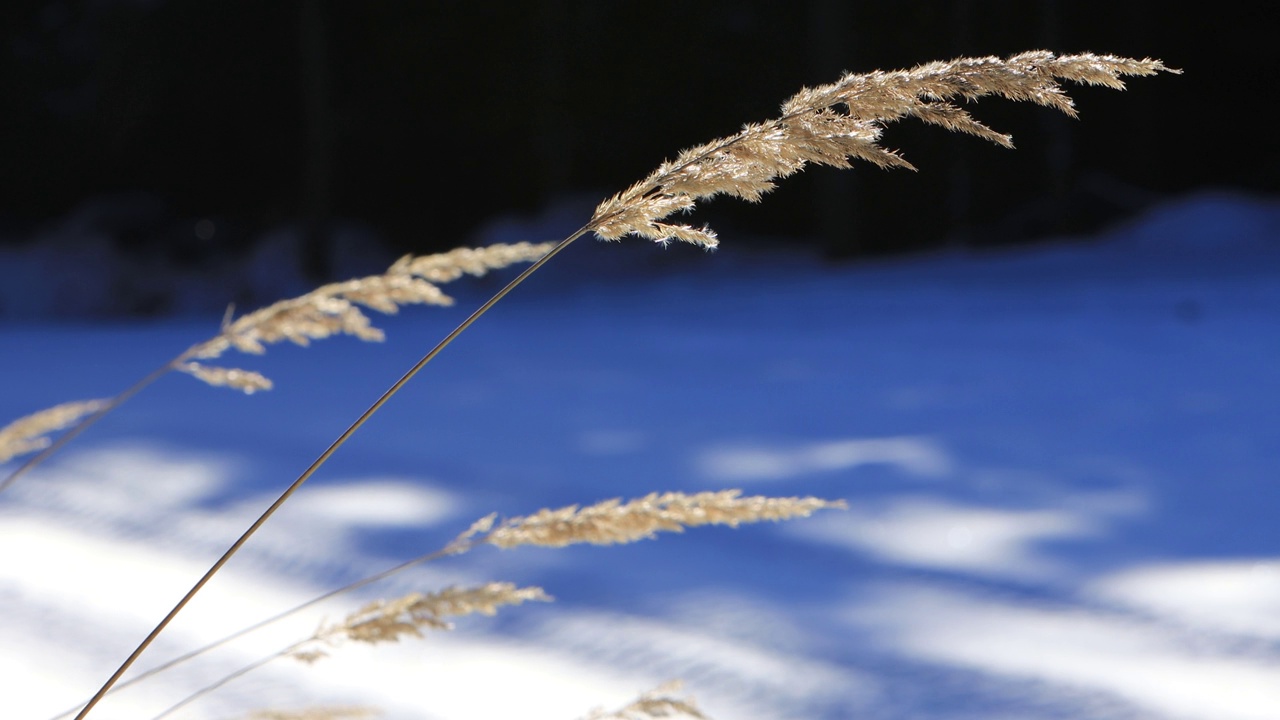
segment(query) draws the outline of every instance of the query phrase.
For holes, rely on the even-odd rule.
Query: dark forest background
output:
[[[1221,2],[1178,9],[1168,3],[1043,0],[940,0],[936,2],[576,0],[498,3],[425,0],[418,2],[91,0],[8,2],[0,9],[0,246],[22,246],[71,214],[100,229],[119,253],[181,268],[245,255],[271,228],[296,227],[301,267],[311,280],[350,275],[330,241],[337,222],[357,222],[391,253],[432,251],[464,244],[485,220],[501,214],[530,213],[567,196],[603,197],[633,182],[676,151],[773,115],[779,103],[801,86],[833,81],[842,70],[892,69],[959,55],[1006,54],[1036,48],[1159,57],[1186,74],[1134,80],[1130,93],[1074,88],[1083,121],[994,100],[981,103],[976,116],[1015,137],[1017,152],[910,123],[892,128],[885,144],[900,149],[922,172],[813,170],[789,181],[761,206],[714,202],[699,215],[728,237],[814,239],[830,258],[857,258],[958,246],[990,246],[1095,230],[1154,203],[1206,187],[1274,194],[1280,187],[1280,148],[1265,117],[1275,25],[1258,3]],[[163,313],[163,301],[132,309]]]

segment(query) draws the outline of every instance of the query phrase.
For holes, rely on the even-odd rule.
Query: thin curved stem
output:
[[[103,408],[76,424],[48,447],[25,462],[0,483],[0,492],[4,491],[20,477],[46,460],[83,431],[164,374],[172,370],[192,353],[188,350],[114,398]],[[479,316],[534,270],[569,244],[617,214],[617,211],[595,219],[563,241],[530,267],[477,312]],[[650,186],[642,194],[646,195],[660,190],[666,179],[720,151],[742,141],[749,135],[745,132],[739,132],[701,154],[677,166],[662,176],[653,180]],[[774,122],[783,122],[804,113],[799,112],[778,118]],[[475,318],[469,318],[454,334],[465,329]],[[225,331],[230,315],[230,307],[222,325]],[[453,340],[450,336],[441,344],[446,345]]]
[[[419,556],[377,573],[332,590],[233,633],[202,647],[183,654],[128,679],[117,683],[107,694],[111,694],[232,642],[247,635],[330,599],[380,581],[409,568],[448,556],[468,551],[475,546],[474,542],[459,543],[455,541],[443,549]],[[71,716],[84,706],[83,702],[48,719],[57,720]]]
[[[203,696],[224,686],[232,681],[281,657],[285,656],[315,639],[309,637],[308,639],[295,643],[271,655],[248,664],[225,676],[197,690],[152,718],[152,720],[161,720],[169,715]]]
[[[145,388],[169,372],[187,356],[185,352],[149,374],[109,400],[104,406],[76,423],[47,447],[27,460],[0,482],[0,494],[6,490],[22,476],[43,462],[84,431]]]
[[[370,406],[270,505],[207,571],[125,660],[76,716],[75,720],[83,720],[127,670],[194,597],[268,519],[358,430],[422,369],[456,338],[504,297],[559,252],[592,229],[589,224],[568,236],[499,291],[469,316],[425,355]]]

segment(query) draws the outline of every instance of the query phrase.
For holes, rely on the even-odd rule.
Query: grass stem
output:
[[[504,297],[566,247],[590,231],[590,226],[584,226],[560,242],[541,258],[528,267],[470,315],[426,354],[367,409],[265,510],[203,575],[164,618],[154,628],[77,714],[74,720],[83,720],[172,621],[257,531],[336,451],[421,370],[445,348]]]

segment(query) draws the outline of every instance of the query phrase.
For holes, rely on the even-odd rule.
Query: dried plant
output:
[[[738,489],[687,495],[679,493],[654,494],[624,503],[615,499],[582,508],[575,506],[553,510],[545,509],[526,517],[515,517],[498,524],[496,513],[483,517],[442,548],[414,558],[325,593],[190,652],[171,659],[112,687],[111,693],[129,687],[335,597],[372,585],[418,565],[471,551],[486,544],[504,548],[549,543],[518,541],[546,536],[548,527],[557,523],[576,530],[557,530],[554,546],[582,543],[609,544],[637,541],[664,530],[678,532],[685,526],[712,524],[731,525],[806,516],[818,509],[844,507],[844,502],[804,498],[741,497]],[[418,636],[417,628],[449,629],[446,619],[472,613],[492,614],[501,605],[537,600],[552,600],[539,588],[518,588],[508,583],[491,583],[471,589],[448,588],[437,593],[408,595],[397,600],[374,602],[347,616],[343,622],[322,626],[312,635],[205,688],[201,695],[277,658],[287,656],[303,662],[313,662],[328,656],[324,647],[345,640],[368,642],[397,639],[403,634]],[[78,712],[81,704],[49,719],[58,720]],[[183,706],[196,698],[188,697]]]
[[[249,392],[270,387],[270,381],[255,373],[227,368],[210,368],[187,360],[206,360],[218,358],[231,348],[250,354],[263,354],[266,345],[287,341],[306,347],[312,341],[345,333],[366,341],[383,341],[384,335],[361,310],[361,306],[386,314],[395,314],[401,306],[413,304],[449,306],[455,301],[438,287],[468,274],[476,276],[520,262],[532,262],[546,254],[555,243],[499,244],[481,248],[460,248],[444,253],[425,256],[405,256],[392,265],[384,274],[329,284],[296,298],[281,301],[224,324],[221,334],[191,348],[175,364],[176,368],[213,385],[224,385]]]
[[[51,445],[50,434],[70,427],[85,417],[99,411],[106,406],[107,400],[90,400],[66,403],[22,417],[0,429],[0,464],[14,457],[43,449]]]
[[[643,180],[599,205],[586,229],[606,241],[632,234],[662,243],[677,240],[711,248],[719,241],[710,229],[661,222],[673,214],[692,211],[697,201],[724,194],[755,202],[774,187],[774,181],[798,172],[810,163],[846,168],[857,158],[885,168],[913,168],[904,158],[878,145],[885,124],[909,117],[1012,147],[1011,137],[989,129],[952,100],[972,101],[991,95],[1040,104],[1074,116],[1074,107],[1057,81],[1064,80],[1123,89],[1122,76],[1175,72],[1156,60],[1089,54],[1058,56],[1046,51],[1033,51],[1002,59],[997,57],[969,58],[923,64],[910,70],[846,75],[835,83],[802,90],[782,104],[782,117],[762,123],[746,125],[738,134],[685,150],[673,160],[664,163]]]
[[[323,626],[310,640],[330,646],[344,640],[371,644],[398,642],[403,636],[422,637],[421,629],[449,630],[454,627],[447,619],[476,613],[493,616],[501,606],[521,604],[530,601],[548,602],[553,599],[538,587],[520,588],[511,583],[493,582],[481,586],[468,588],[452,587],[429,593],[414,593],[392,600],[377,600],[348,615],[342,622]],[[312,662],[325,654],[321,649],[303,648],[289,654],[297,659]]]
[[[454,627],[447,619],[473,614],[494,615],[500,607],[532,601],[552,601],[540,587],[520,588],[510,583],[492,582],[472,588],[450,588],[430,593],[412,593],[397,599],[375,601],[350,614],[341,622],[323,625],[310,637],[238,669],[210,683],[188,695],[153,718],[159,720],[237,679],[279,658],[288,657],[310,664],[328,656],[327,649],[346,641],[374,644],[399,641],[403,636],[423,637],[421,629],[450,630]]]
[[[915,168],[897,153],[878,145],[885,124],[909,117],[1011,147],[1013,139],[986,126],[953,101],[973,101],[991,95],[1043,105],[1075,117],[1075,109],[1060,80],[1124,89],[1123,77],[1176,71],[1153,59],[1135,59],[1089,53],[1059,56],[1047,51],[1031,51],[1006,58],[986,57],[927,63],[905,71],[847,74],[835,83],[802,90],[783,103],[780,118],[745,126],[738,134],[687,149],[636,184],[600,204],[587,225],[569,240],[590,232],[609,241],[631,234],[663,243],[678,240],[712,248],[719,239],[710,229],[663,221],[674,214],[692,211],[698,201],[723,194],[757,202],[775,183],[812,163],[847,168],[853,160],[864,160],[885,168]],[[399,260],[384,274],[324,286],[298,298],[282,301],[226,324],[219,335],[193,347],[168,366],[209,383],[250,393],[271,387],[270,380],[252,371],[208,366],[195,361],[217,358],[230,348],[260,354],[268,344],[289,340],[300,345],[341,333],[373,341],[384,337],[359,307],[393,314],[402,304],[449,304],[453,301],[437,287],[466,273],[477,275],[519,262],[537,261],[555,249],[556,243],[518,243]]]
[[[455,301],[437,286],[467,275],[482,276],[489,271],[542,258],[556,243],[520,243],[461,249],[425,256],[404,256],[383,274],[326,285],[299,297],[278,302],[237,319],[224,321],[220,334],[195,345],[111,399],[68,403],[24,417],[0,431],[0,463],[21,455],[45,449],[0,481],[0,493],[95,421],[171,370],[185,373],[213,386],[228,387],[248,394],[273,388],[272,381],[256,371],[208,365],[197,361],[216,359],[232,348],[251,354],[263,354],[266,346],[286,340],[301,345],[343,333],[368,341],[383,341],[384,335],[359,308],[364,307],[392,315],[402,306],[411,304],[450,305]],[[40,436],[69,427],[73,429],[54,444]]]
[[[653,537],[658,531],[682,532],[684,528],[711,524],[735,527],[741,524],[765,521],[776,521],[809,516],[818,509],[846,508],[844,501],[832,501],[815,498],[750,496],[742,498],[740,489],[689,495],[680,492],[656,493],[624,503],[618,498],[583,508],[575,505],[555,510],[545,509],[529,516],[512,518],[483,534],[479,541],[502,548],[510,548],[526,545],[557,547],[583,543],[606,545],[628,543]]]
[[[992,57],[929,63],[906,71],[848,74],[833,84],[802,90],[783,104],[780,118],[746,126],[737,134],[686,150],[635,185],[601,203],[584,226],[556,244],[526,245],[501,259],[459,251],[450,259],[405,259],[382,276],[328,286],[224,324],[221,335],[194,347],[157,372],[179,369],[209,382],[251,391],[268,387],[268,380],[250,372],[199,364],[232,348],[260,353],[266,344],[288,340],[300,344],[339,333],[380,340],[361,307],[390,313],[404,303],[444,303],[436,285],[463,274],[520,261],[534,262],[442,339],[347,428],[222,555],[111,676],[76,716],[83,719],[182,609],[270,517],[354,433],[433,358],[520,283],[566,247],[588,233],[609,241],[631,234],[661,243],[677,240],[713,249],[719,240],[710,229],[666,221],[674,214],[693,211],[698,201],[723,194],[756,202],[776,183],[812,163],[846,168],[859,159],[883,167],[913,167],[901,156],[878,145],[886,124],[908,117],[1010,146],[1010,138],[983,125],[958,104],[992,95],[1040,104],[1074,116],[1074,108],[1059,83],[1063,80],[1123,89],[1122,77],[1174,71],[1155,60],[1088,54],[1060,56],[1037,50],[1003,59]],[[806,516],[819,509],[841,507],[842,503],[810,498],[743,498],[738,491],[655,494],[625,503],[613,500],[587,507],[572,506],[497,523],[494,515],[482,520],[434,557],[463,552],[483,543],[505,548],[527,545],[558,547],[577,543],[618,544],[705,524],[729,525]],[[431,595],[373,604],[323,633],[367,643],[392,640],[442,623],[440,609],[418,609]],[[693,704],[656,694],[642,698],[609,717],[656,717],[681,713],[701,718]],[[305,659],[318,657],[301,644],[282,651]]]
[[[707,720],[707,716],[700,711],[692,697],[680,697],[676,695],[682,688],[681,680],[673,680],[643,694],[623,707],[610,711],[599,709],[592,711],[582,720],[647,720],[651,718],[686,717]]]

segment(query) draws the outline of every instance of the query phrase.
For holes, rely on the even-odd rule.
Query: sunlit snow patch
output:
[[[346,484],[312,487],[291,501],[291,511],[310,520],[345,526],[379,527],[418,526],[432,524],[452,515],[457,509],[458,503],[451,494],[409,480],[381,479],[356,479]]]
[[[1189,625],[1268,639],[1280,639],[1280,559],[1163,564],[1141,567],[1110,575],[1092,584],[1090,590],[1098,596]]]
[[[791,449],[772,449],[756,447],[727,447],[708,451],[698,458],[697,465],[702,474],[710,479],[734,481],[759,481],[784,479],[809,473],[851,469],[862,465],[883,464],[894,466],[911,475],[931,478],[945,476],[951,471],[952,463],[946,452],[936,443],[926,438],[904,437],[862,438],[805,444]]]
[[[853,505],[849,512],[817,517],[786,527],[787,532],[812,540],[865,553],[888,563],[997,576],[1045,576],[1055,572],[1054,562],[1035,550],[1036,543],[1046,540],[1087,536],[1096,532],[1094,525],[1081,515],[1059,510],[1007,510],[914,496],[895,499],[881,506]]]
[[[577,658],[520,643],[473,635],[463,620],[455,633],[432,632],[423,639],[372,647],[350,644],[333,651],[331,657],[310,666],[295,664],[275,669],[287,674],[288,687],[269,686],[270,694],[255,700],[246,697],[234,698],[240,708],[267,707],[293,709],[327,704],[372,706],[383,712],[382,717],[404,720],[472,720],[476,718],[526,718],[530,720],[559,720],[585,716],[592,707],[617,707],[662,681],[649,678],[638,678]]]
[[[919,660],[984,672],[1012,680],[1032,680],[1058,687],[1104,693],[1140,708],[1144,717],[1196,720],[1273,720],[1280,705],[1280,658],[1274,654],[1242,655],[1198,641],[1197,637],[1121,615],[1028,605],[926,587],[900,586],[854,600],[858,607],[846,615],[851,624],[872,634],[884,648]],[[1025,692],[1035,694],[1043,691],[1030,684]]]
[[[89,695],[206,568],[208,559],[179,543],[105,536],[53,517],[13,517],[0,524],[0,547],[39,549],[35,552],[10,552],[0,567],[0,614],[16,621],[0,626],[0,650],[0,667],[12,667],[13,684],[4,683],[5,717],[46,717]],[[221,637],[309,597],[313,591],[305,582],[247,570],[241,566],[230,569],[207,587],[161,639],[143,666]],[[116,707],[117,717],[149,717],[155,713],[141,710],[159,694],[174,693],[169,679],[192,681],[184,668],[129,694],[130,700]],[[291,638],[304,637],[314,629],[315,618],[285,624],[241,646],[263,654],[287,641],[278,633],[292,630]]]
[[[609,668],[627,675],[660,678],[682,678],[711,711],[719,705],[735,717],[765,718],[805,716],[816,717],[830,712],[833,707],[859,706],[872,702],[877,695],[878,683],[873,679],[843,667],[739,638],[728,637],[679,623],[616,613],[579,611],[546,624],[542,642],[592,665]]]
[[[15,486],[10,492],[33,506],[54,507],[96,518],[125,519],[137,518],[152,512],[165,513],[191,506],[221,490],[226,484],[232,468],[225,460],[174,453],[143,445],[121,445],[70,454],[59,462],[52,463]]]

